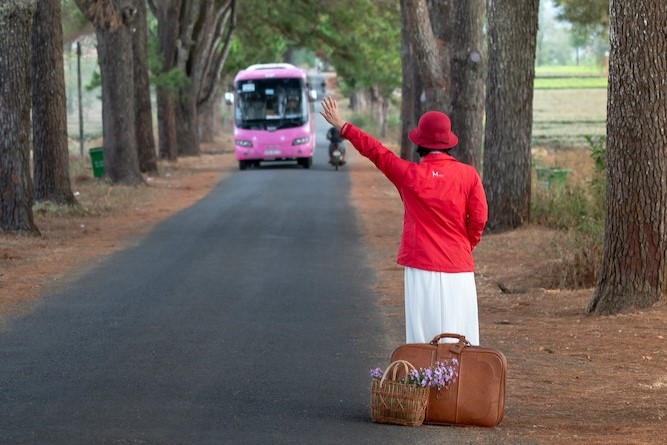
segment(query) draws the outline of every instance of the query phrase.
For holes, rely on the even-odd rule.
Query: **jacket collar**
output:
[[[453,161],[457,161],[454,157],[447,153],[438,152],[434,152],[427,155],[421,158],[420,163],[427,162],[432,162]]]

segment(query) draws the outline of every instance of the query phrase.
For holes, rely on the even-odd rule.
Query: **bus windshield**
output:
[[[308,101],[305,95],[305,85],[303,79],[295,78],[269,78],[265,79],[240,80],[236,82],[235,120],[236,126],[243,129],[266,130],[273,130],[303,126],[308,120]]]

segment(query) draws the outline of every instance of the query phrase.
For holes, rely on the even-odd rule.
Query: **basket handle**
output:
[[[395,381],[401,365],[404,372],[407,380],[407,376],[408,376],[411,369],[416,370],[416,367],[409,362],[405,360],[396,360],[390,364],[384,372],[382,377],[380,381],[380,385],[382,385],[387,377],[391,371],[393,371],[392,375],[391,380]]]

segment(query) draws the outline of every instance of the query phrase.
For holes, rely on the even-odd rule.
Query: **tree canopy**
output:
[[[238,25],[224,72],[231,74],[246,66],[255,63],[284,60],[291,50],[298,48],[308,49],[336,68],[337,74],[348,82],[361,88],[376,85],[389,92],[400,86],[400,13],[398,3],[387,0],[344,0],[333,2],[322,2],[314,0],[303,0],[295,1],[283,0],[273,1],[268,9],[262,0],[246,0],[238,5]]]

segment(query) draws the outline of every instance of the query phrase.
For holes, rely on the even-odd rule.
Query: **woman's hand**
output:
[[[340,131],[343,126],[346,122],[340,116],[338,110],[337,103],[332,97],[328,96],[321,101],[322,111],[319,113],[334,127]]]

